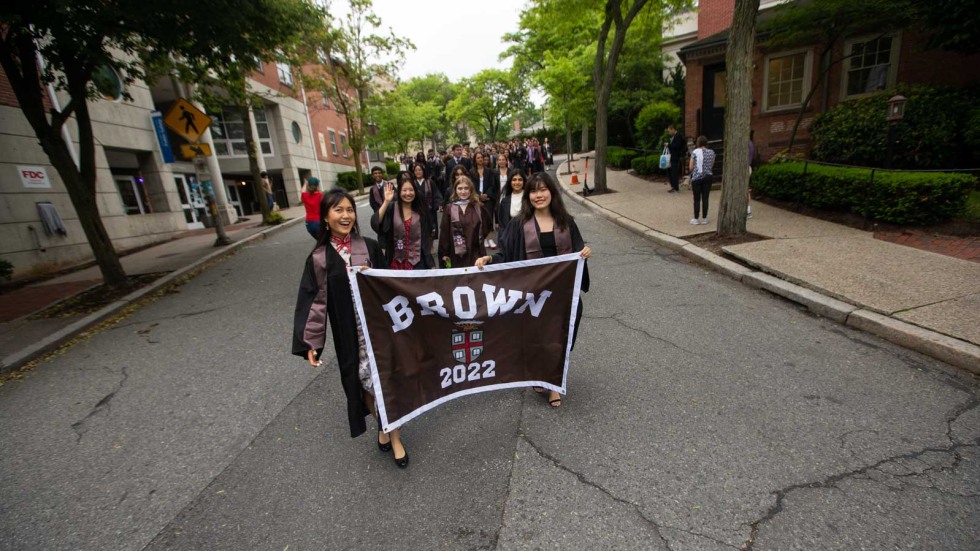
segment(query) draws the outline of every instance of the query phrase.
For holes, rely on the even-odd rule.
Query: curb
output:
[[[763,272],[751,269],[731,261],[686,241],[650,228],[601,206],[579,195],[560,177],[556,177],[564,193],[573,201],[614,223],[663,247],[670,249],[695,262],[754,288],[762,289],[801,305],[815,314],[853,328],[874,334],[891,342],[980,375],[980,346],[871,311],[860,306],[831,297]],[[560,167],[569,161],[559,164],[555,174],[560,173]]]
[[[0,359],[0,375],[13,372],[24,364],[42,354],[55,348],[122,310],[130,304],[174,284],[177,280],[214,261],[230,255],[254,241],[268,237],[304,221],[303,217],[297,217],[251,235],[215,251],[196,261],[165,276],[152,283],[53,333],[47,337]]]

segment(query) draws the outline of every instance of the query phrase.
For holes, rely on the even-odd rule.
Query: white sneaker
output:
[[[699,223],[699,222],[697,218],[693,218],[690,220],[690,224],[693,225],[698,225]]]
[[[483,241],[483,244],[485,248],[489,248],[488,238],[487,240],[486,237]]]
[[[489,248],[494,250],[498,247],[493,239],[488,239],[489,247]]]
[[[705,225],[709,224],[709,219],[707,218],[702,218],[700,222],[700,224]]]

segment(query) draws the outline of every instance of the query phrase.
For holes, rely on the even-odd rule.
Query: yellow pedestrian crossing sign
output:
[[[212,155],[210,145],[203,143],[197,143],[193,144],[181,144],[181,151],[183,158],[192,159],[196,157],[208,157]]]
[[[189,102],[179,97],[163,119],[165,125],[189,142],[193,143],[198,141],[206,129],[210,126],[212,119]]]

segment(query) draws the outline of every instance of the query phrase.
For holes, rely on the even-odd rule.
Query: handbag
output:
[[[665,146],[662,153],[660,157],[659,166],[660,169],[666,169],[670,168],[671,164],[671,156],[668,147]]]

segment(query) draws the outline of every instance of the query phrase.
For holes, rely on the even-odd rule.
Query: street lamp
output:
[[[886,149],[886,168],[891,169],[893,164],[893,145],[895,141],[895,136],[898,124],[902,121],[904,114],[905,104],[908,99],[900,95],[896,95],[887,101],[887,109],[886,120],[889,124],[888,131]]]

